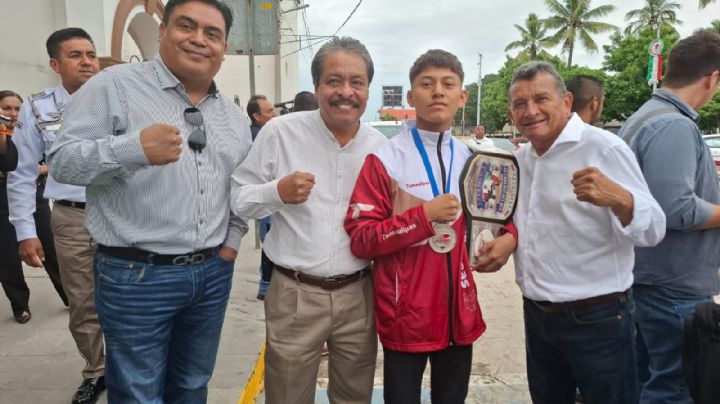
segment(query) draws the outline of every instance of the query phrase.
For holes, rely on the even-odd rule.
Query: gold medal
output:
[[[438,253],[446,253],[452,250],[456,244],[457,240],[457,236],[450,224],[446,223],[433,222],[432,225],[436,234],[429,239],[429,244],[432,250]]]

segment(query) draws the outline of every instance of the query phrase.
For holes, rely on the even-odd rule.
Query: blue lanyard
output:
[[[434,197],[440,196],[437,184],[434,177],[433,172],[428,156],[420,138],[417,128],[413,128],[412,133],[415,144],[423,162],[433,193]],[[451,137],[450,142],[450,149],[451,155],[450,166],[448,174],[448,180],[445,185],[445,189],[444,193],[450,193],[450,187],[452,175],[452,169],[454,158],[454,145]]]

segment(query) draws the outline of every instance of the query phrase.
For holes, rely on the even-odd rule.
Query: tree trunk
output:
[[[572,59],[574,47],[574,42],[573,40],[570,44],[568,55],[568,63],[567,68],[570,69],[571,69],[572,65]]]

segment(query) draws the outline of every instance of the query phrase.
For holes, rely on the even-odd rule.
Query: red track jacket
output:
[[[426,240],[435,233],[425,215],[422,204],[434,198],[426,171],[412,137],[410,123],[405,123],[401,133],[382,145],[367,158],[357,180],[345,221],[345,228],[351,239],[351,250],[357,257],[374,259],[373,276],[375,295],[375,321],[381,342],[387,349],[409,352],[427,352],[445,349],[450,345],[469,345],[479,338],[486,328],[477,299],[477,294],[465,246],[465,227],[462,213],[452,225],[457,235],[456,245],[450,253],[442,254],[434,252]],[[454,154],[450,181],[452,193],[459,197],[459,176],[471,151],[445,131],[441,149],[446,172],[450,170],[450,142],[453,143]],[[440,190],[442,183],[437,151],[440,134],[419,131]]]

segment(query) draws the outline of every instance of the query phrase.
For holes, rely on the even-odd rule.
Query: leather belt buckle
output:
[[[320,285],[321,288],[327,290],[334,290],[353,282],[355,279],[352,278],[356,275],[353,274],[349,275],[340,275],[329,277],[323,279]]]
[[[172,265],[185,265],[194,264],[196,265],[204,262],[206,258],[205,254],[199,253],[195,253],[197,254],[178,256],[174,257],[172,261]]]

